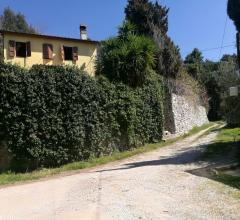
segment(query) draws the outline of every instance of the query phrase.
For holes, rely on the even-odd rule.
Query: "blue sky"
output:
[[[14,10],[23,13],[31,24],[39,28],[40,31],[45,34],[55,35],[78,38],[79,36],[79,23],[87,24],[90,38],[96,40],[102,40],[117,34],[117,27],[121,24],[124,18],[124,9],[128,0],[37,0],[0,0],[0,8],[1,12],[5,7],[9,6]],[[234,53],[236,49],[233,46],[215,50],[204,51],[208,49],[220,47],[222,42],[225,24],[226,23],[226,30],[223,43],[223,46],[234,45],[235,39],[235,29],[231,21],[227,18],[226,10],[227,0],[159,0],[160,3],[170,8],[169,19],[169,34],[174,41],[181,49],[182,56],[184,57],[196,47],[202,50],[205,58],[215,60],[219,59],[220,54],[229,53]]]

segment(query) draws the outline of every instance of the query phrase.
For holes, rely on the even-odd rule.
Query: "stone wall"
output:
[[[207,117],[207,113],[206,108],[196,103],[188,98],[172,93],[170,98],[172,102],[169,102],[172,108],[168,108],[168,112],[165,115],[166,121],[165,125],[167,125],[164,129],[169,131],[173,134],[182,134],[186,133],[196,126],[201,126],[209,122]]]

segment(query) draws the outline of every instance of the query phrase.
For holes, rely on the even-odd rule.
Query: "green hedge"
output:
[[[122,83],[116,84],[111,83],[104,77],[93,78],[73,67],[57,67],[35,66],[28,71],[16,66],[4,64],[0,64],[0,129],[1,139],[7,142],[7,146],[19,168],[36,168],[41,166],[48,167],[56,166],[70,162],[82,160],[103,155],[110,154],[114,151],[121,151],[140,146],[148,142],[156,142],[161,140],[162,136],[162,81],[158,77],[153,75],[145,81],[144,86],[133,89]]]

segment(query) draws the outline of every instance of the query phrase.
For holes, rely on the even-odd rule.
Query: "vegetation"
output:
[[[16,13],[13,11],[8,7],[6,8],[5,8],[2,15],[0,15],[0,30],[13,31],[27,33],[38,33],[38,31],[32,25],[28,24],[24,15],[20,13]],[[0,38],[0,61],[4,60],[3,59],[3,44],[1,36]]]
[[[22,170],[41,167],[41,166],[48,167],[61,165],[67,163],[110,154],[115,151],[122,151],[141,146],[147,143],[159,142],[162,137],[163,124],[162,101],[162,86],[161,79],[153,76],[147,78],[142,86],[137,88],[132,88],[122,83],[114,84],[110,83],[106,78],[102,77],[95,79],[73,67],[58,67],[36,66],[29,70],[22,69],[16,66],[0,64],[0,127],[2,139],[6,141],[8,149],[13,156],[16,164],[13,168]]]
[[[219,62],[215,62],[207,60],[204,61],[202,54],[198,49],[194,49],[193,52],[188,55],[185,60],[185,67],[189,75],[193,76],[200,84],[206,88],[209,99],[209,110],[208,117],[211,121],[215,121],[225,119],[231,124],[235,123],[235,126],[240,124],[240,117],[238,117],[239,107],[237,103],[239,98],[229,98],[229,87],[238,85],[240,82],[240,76],[237,72],[237,59],[236,55],[224,55]]]
[[[239,18],[240,10],[240,0],[228,0],[228,13],[229,17],[233,20],[238,31],[239,33],[240,31],[240,16]]]
[[[235,188],[240,189],[240,177],[236,176],[233,176],[222,173],[224,172],[220,172],[216,175],[215,175],[214,179],[217,181],[221,182],[225,184]]]
[[[187,72],[194,78],[198,80],[200,76],[197,74],[201,73],[202,69],[203,59],[202,53],[196,48],[185,58],[184,64],[185,63],[187,68]]]
[[[221,130],[220,131],[217,137],[217,138],[213,144],[209,145],[208,146],[204,156],[206,158],[221,157],[227,157],[227,156],[232,150],[238,144],[240,140],[240,128],[233,128],[235,129],[229,128],[225,128]],[[238,155],[237,156],[239,157],[239,161],[240,163],[240,154]]]
[[[235,129],[227,128],[223,128],[225,129],[221,129],[214,143],[207,146],[207,150],[205,152],[203,156],[204,159],[210,160],[214,160],[225,161],[225,163],[239,163],[240,165],[240,151],[239,147],[240,139],[240,128],[233,128]],[[215,179],[214,180],[218,181],[235,188],[240,189],[240,177],[238,176],[234,176],[227,174],[223,171],[216,171],[218,172],[211,173],[211,178]]]
[[[41,167],[54,167],[68,163],[96,158],[106,155],[110,155],[114,152],[124,151],[142,146],[146,143],[155,143],[161,141],[163,130],[163,103],[166,99],[165,86],[166,79],[172,78],[177,81],[179,77],[184,76],[179,51],[167,35],[168,25],[168,9],[156,3],[154,4],[147,0],[129,0],[126,9],[126,20],[123,26],[119,28],[119,35],[102,43],[102,45],[97,62],[97,73],[98,77],[94,79],[78,69],[71,67],[58,67],[36,66],[29,70],[22,69],[18,67],[4,64],[0,65],[0,123],[1,135],[13,157],[12,169],[16,171],[29,170]],[[6,9],[2,18],[2,26],[17,31],[34,32],[25,21],[23,16],[14,14],[10,9]],[[196,85],[190,80],[189,85]]]
[[[0,185],[13,184],[19,182],[30,181],[53,176],[63,174],[67,172],[79,170],[86,168],[90,168],[98,165],[102,165],[107,163],[124,159],[139,154],[148,152],[154,150],[158,149],[181,140],[191,135],[197,134],[199,132],[206,129],[210,128],[213,124],[207,124],[209,125],[204,125],[200,127],[196,127],[189,132],[189,133],[177,138],[163,142],[152,144],[146,144],[145,146],[127,151],[121,152],[115,152],[109,156],[105,156],[98,158],[93,158],[83,161],[71,163],[62,166],[58,168],[45,169],[41,169],[33,172],[21,173],[8,172],[0,174]]]
[[[12,170],[17,171],[31,170],[42,167],[54,167],[73,162],[88,160],[140,147],[147,143],[158,143],[162,138],[164,120],[163,111],[164,100],[168,100],[165,82],[173,82],[174,90],[170,91],[188,90],[189,94],[193,91],[201,89],[197,81],[199,77],[186,74],[180,56],[179,50],[167,35],[168,27],[168,9],[158,4],[145,0],[129,0],[126,9],[126,18],[124,24],[119,29],[119,35],[102,43],[102,45],[97,62],[97,78],[92,78],[75,67],[61,67],[35,66],[29,70],[22,69],[18,67],[5,64],[0,64],[0,121],[1,139],[6,142],[7,148],[13,157]],[[24,16],[13,13],[10,9],[6,9],[2,18],[2,26],[16,31],[29,32],[36,32],[24,21]],[[190,57],[186,63],[192,65]]]
[[[28,24],[24,15],[20,13],[16,13],[13,11],[12,11],[9,7],[4,9],[3,13],[0,17],[0,29],[2,29],[8,31],[13,31],[27,33],[38,33],[38,32],[33,26]]]
[[[132,23],[136,27],[135,32],[137,35],[150,37],[154,40],[157,45],[158,49],[158,53],[156,55],[156,59],[157,65],[156,72],[161,75],[174,78],[177,76],[181,68],[182,63],[179,48],[175,46],[171,39],[167,36],[168,26],[168,12],[169,10],[165,7],[161,6],[158,2],[154,3],[148,0],[128,0],[128,4],[125,10],[126,17],[126,21]]]
[[[117,82],[122,82],[129,85],[134,87],[143,85],[149,75],[151,71],[155,66],[155,59],[156,47],[153,41],[149,38],[132,34],[134,33],[125,26],[130,24],[124,24],[124,26],[120,28],[120,34],[117,38],[113,38],[106,41],[102,43],[102,48],[100,51],[99,58],[97,64],[97,74],[105,76],[112,81]]]

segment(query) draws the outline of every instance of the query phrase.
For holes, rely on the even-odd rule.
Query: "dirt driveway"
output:
[[[206,136],[196,140],[200,133],[171,146],[160,149],[159,150],[116,163],[112,163],[95,169],[87,170],[71,176],[61,177],[54,179],[0,189],[0,220],[97,220],[137,220],[141,219],[148,220],[183,219],[189,220],[208,219],[212,220],[225,219],[240,219],[240,201],[237,197],[239,191],[209,179],[190,174],[191,171],[208,165],[197,160],[201,152],[204,148],[204,144],[211,142],[216,137],[216,133],[212,133]]]

